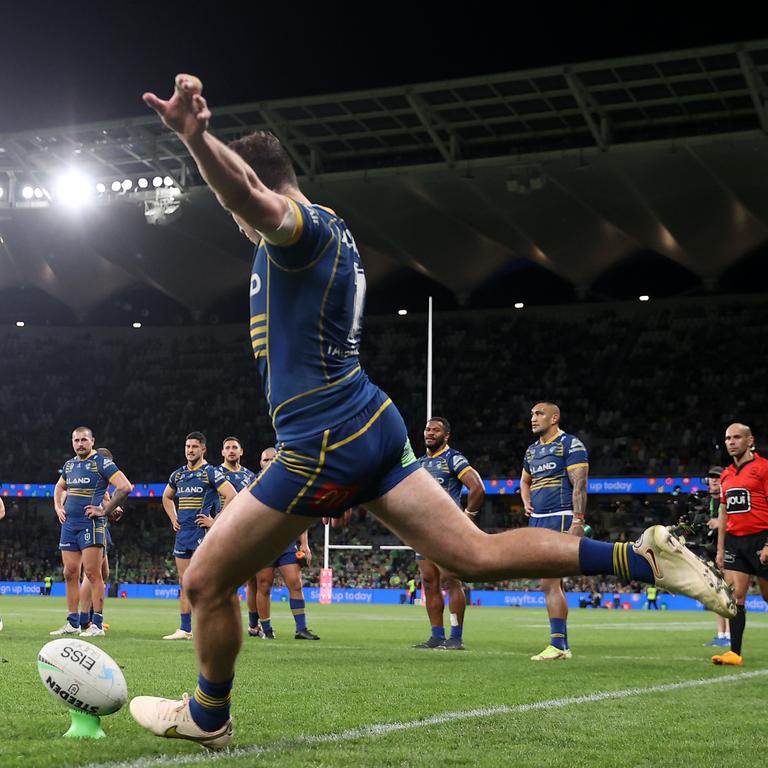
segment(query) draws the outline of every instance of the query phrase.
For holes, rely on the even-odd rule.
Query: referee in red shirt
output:
[[[737,604],[737,616],[730,620],[731,651],[711,657],[715,664],[742,666],[741,648],[746,619],[745,601],[751,578],[756,576],[763,598],[768,601],[768,461],[755,453],[754,440],[750,427],[735,422],[729,426],[725,435],[726,450],[734,462],[722,472],[716,564],[725,570],[726,581],[733,587]]]

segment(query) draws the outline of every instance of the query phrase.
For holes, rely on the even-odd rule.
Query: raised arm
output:
[[[142,100],[158,113],[164,124],[176,133],[189,150],[206,182],[215,194],[221,206],[234,215],[241,226],[246,225],[262,233],[277,232],[292,209],[287,198],[267,188],[252,169],[241,157],[207,131],[211,113],[201,93],[202,85],[199,79],[191,75],[180,74],[176,76],[174,93],[166,102],[152,93],[145,93]]]

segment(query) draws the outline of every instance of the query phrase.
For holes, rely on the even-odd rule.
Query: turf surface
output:
[[[714,616],[705,613],[572,610],[568,633],[575,658],[566,662],[532,663],[528,657],[544,648],[549,633],[543,609],[469,608],[463,653],[411,649],[429,634],[424,609],[417,606],[308,606],[310,627],[322,637],[320,642],[295,642],[288,605],[275,604],[272,618],[279,639],[273,642],[245,637],[236,677],[234,714],[237,751],[227,756],[227,765],[314,766],[591,766],[762,766],[766,744],[764,717],[768,667],[768,615],[748,614],[744,667],[716,667],[708,661],[713,650],[702,646],[714,633]],[[36,653],[65,618],[64,600],[44,597],[0,598],[0,612],[6,626],[0,637],[0,766],[34,768],[89,765],[132,766],[207,764],[211,755],[190,742],[162,740],[141,730],[126,709],[103,719],[107,740],[86,742],[59,738],[68,726],[67,711],[46,692],[36,670]],[[150,694],[172,696],[195,689],[196,671],[192,642],[166,642],[159,638],[177,626],[176,602],[109,600],[104,614],[111,627],[106,638],[95,638],[123,667],[131,695]]]

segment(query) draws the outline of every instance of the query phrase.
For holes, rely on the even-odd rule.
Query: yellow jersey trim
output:
[[[361,370],[361,366],[357,364],[354,368],[341,378],[327,384],[298,394],[284,401],[276,408],[272,414],[272,422],[274,427],[276,418],[279,411],[288,404],[302,398],[315,393],[329,389],[342,383],[350,378]]]
[[[581,462],[583,463],[579,463],[567,466],[566,469],[568,470],[585,467],[589,468],[589,464],[586,462]]]
[[[295,506],[314,483],[319,475],[324,464],[327,448],[327,444],[330,432],[330,429],[326,429],[323,434],[323,438],[320,451],[320,454],[317,465],[307,482],[293,500],[286,510],[286,514],[290,514]]]
[[[377,410],[363,427],[353,434],[339,441],[328,447],[329,452],[334,450],[346,444],[355,440],[367,431],[379,417],[387,407],[392,404],[392,400],[389,397]]]

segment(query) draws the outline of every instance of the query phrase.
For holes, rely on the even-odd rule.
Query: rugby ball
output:
[[[69,638],[59,638],[48,643],[39,651],[37,661],[38,672],[46,690],[63,705],[86,713],[99,716],[114,713],[126,703],[128,696],[126,681],[122,672],[115,661],[99,647],[79,639]]]

